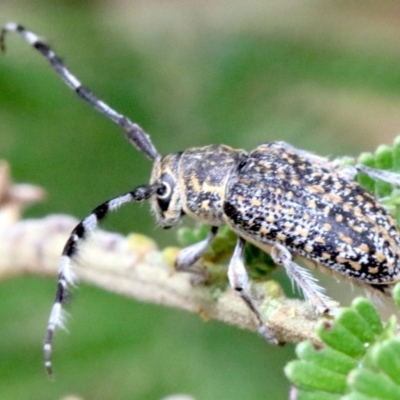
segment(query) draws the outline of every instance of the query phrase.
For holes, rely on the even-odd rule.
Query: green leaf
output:
[[[397,283],[394,288],[392,294],[393,299],[397,307],[400,309],[400,283]]]
[[[362,394],[382,400],[400,400],[400,387],[393,382],[388,376],[383,373],[375,372],[365,368],[361,368],[351,372],[348,379],[349,383],[353,390]]]
[[[357,366],[357,361],[353,358],[328,346],[314,346],[310,341],[306,341],[299,344],[296,348],[297,355],[300,359],[311,362],[321,367],[344,375]]]
[[[400,335],[397,330],[397,323],[394,315],[383,325],[375,308],[370,301],[363,298],[358,298],[353,301],[351,307],[339,309],[333,321],[322,321],[316,330],[324,344],[320,346],[314,346],[309,342],[304,342],[297,345],[296,350],[299,359],[288,364],[285,370],[287,376],[297,389],[296,400],[301,399],[309,400],[316,399],[323,399],[326,393],[336,393],[341,400],[400,400]],[[395,290],[400,293],[400,286]]]
[[[365,355],[366,349],[363,341],[359,338],[353,334],[345,327],[339,323],[333,323],[329,321],[323,321],[317,325],[317,331],[319,336],[323,341],[331,347],[339,351],[352,357],[357,358],[361,357]]]
[[[395,138],[393,145],[393,170],[396,171],[400,171],[400,136],[399,136]]]
[[[380,400],[375,397],[368,396],[364,394],[362,394],[355,392],[353,392],[349,394],[341,397],[341,400]]]
[[[383,333],[383,327],[380,316],[375,307],[371,303],[371,302],[364,298],[359,297],[353,300],[352,304],[352,308],[363,318],[370,328],[376,335]]]
[[[314,391],[312,392],[304,390],[299,389],[296,393],[296,397],[293,398],[296,400],[340,400],[340,395],[318,391]]]
[[[321,367],[313,362],[303,361],[305,360],[296,360],[287,364],[285,368],[285,373],[289,378],[298,388],[318,390],[331,393],[343,393],[346,388],[346,376]]]
[[[379,198],[385,206],[395,218],[398,224],[400,225],[400,192],[399,188],[385,182],[371,178],[362,172],[357,175],[357,181],[370,192]],[[353,160],[353,164],[356,162],[365,165],[369,167],[383,170],[400,171],[400,136],[394,140],[392,148],[386,145],[379,146],[374,154],[370,153],[362,153],[357,160]],[[339,165],[345,165],[349,163],[347,158],[343,158],[343,164],[340,161]]]
[[[393,166],[393,149],[386,145],[382,145],[377,148],[375,155],[375,168],[385,170],[391,170]],[[393,190],[391,185],[388,183],[380,181],[375,181],[375,190],[378,196],[381,197],[389,196]]]
[[[336,320],[338,324],[342,325],[346,329],[363,342],[366,343],[372,342],[374,340],[375,334],[373,330],[368,323],[357,311],[351,308],[346,308],[339,310]]]
[[[357,179],[358,183],[359,183],[370,192],[373,193],[375,188],[375,180],[367,175],[363,173],[361,173],[357,175]],[[359,157],[358,156],[358,161],[359,163],[372,168],[375,168],[375,162],[374,155],[371,153],[361,153]]]
[[[395,337],[397,338],[387,340],[373,350],[373,356],[376,362],[376,364],[394,383],[400,387],[400,337]]]

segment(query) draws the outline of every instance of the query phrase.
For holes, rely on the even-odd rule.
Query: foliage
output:
[[[296,353],[299,359],[291,362],[285,368],[285,372],[288,378],[297,387],[296,399],[301,400],[325,399],[334,400],[395,400],[400,398],[400,335],[397,330],[397,320],[393,315],[386,323],[382,325],[379,314],[370,301],[363,298],[356,298],[350,307],[339,309],[334,321],[323,320],[318,327],[318,334],[323,344],[319,346],[314,346],[309,342],[303,342],[296,346]],[[400,307],[400,284],[394,288],[394,297],[398,307]]]

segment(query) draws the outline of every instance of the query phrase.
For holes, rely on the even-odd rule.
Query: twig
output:
[[[82,250],[80,259],[75,271],[79,279],[90,284],[143,301],[179,308],[200,314],[204,319],[216,319],[243,328],[255,330],[256,324],[251,313],[239,297],[228,287],[223,291],[208,286],[192,286],[189,273],[176,273],[173,268],[165,262],[163,255],[149,239],[144,240],[143,235],[131,235],[127,237],[102,231],[98,231]],[[12,276],[26,274],[56,276],[60,254],[70,232],[77,222],[73,217],[54,215],[42,219],[21,221],[0,231],[0,280]],[[253,284],[253,291],[259,300],[260,307],[273,330],[282,341],[297,342],[307,338],[316,341],[314,330],[316,320],[308,305],[302,301],[286,299],[275,282]]]
[[[11,178],[9,165],[5,160],[0,160],[0,229],[12,224],[17,221],[18,221],[23,210],[30,205],[36,202],[41,201],[46,197],[46,192],[38,186],[29,184],[13,184]]]
[[[83,246],[78,264],[75,269],[78,279],[113,292],[119,293],[138,300],[178,308],[197,313],[204,319],[214,319],[246,329],[256,330],[257,326],[254,316],[242,300],[228,285],[222,290],[213,286],[192,285],[190,273],[177,273],[168,261],[170,251],[159,251],[152,240],[141,235],[134,234],[126,237],[118,234],[97,231],[92,239]],[[54,215],[39,219],[30,219],[17,221],[23,208],[34,201],[43,198],[44,190],[31,185],[13,185],[9,176],[9,167],[3,163],[0,168],[0,214],[0,280],[11,276],[27,274],[57,276],[61,251],[71,231],[78,221],[73,217],[61,215]],[[307,338],[318,343],[315,332],[316,317],[307,303],[299,300],[287,299],[283,294],[278,284],[272,281],[261,283],[253,283],[251,289],[260,311],[271,329],[282,342],[298,342]]]

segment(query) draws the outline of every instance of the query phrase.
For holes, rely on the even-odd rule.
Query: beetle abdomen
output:
[[[400,242],[396,225],[384,207],[358,184],[342,177],[338,171],[329,169],[321,162],[311,160],[280,143],[275,142],[260,146],[250,153],[246,163],[236,174],[232,174],[228,182],[224,210],[228,222],[234,231],[252,242],[270,245],[282,244],[293,253],[324,266],[336,272],[366,283],[381,284],[394,282],[399,274],[399,254]]]

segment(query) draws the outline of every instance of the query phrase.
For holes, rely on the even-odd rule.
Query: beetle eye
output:
[[[162,183],[161,186],[159,186],[156,192],[157,196],[160,198],[161,198],[165,195],[168,190],[168,189],[165,183]]]
[[[172,176],[168,174],[162,174],[160,182],[161,180],[160,185],[156,192],[158,204],[160,208],[163,212],[167,210],[169,206],[172,195],[172,193],[174,185],[174,180]]]

